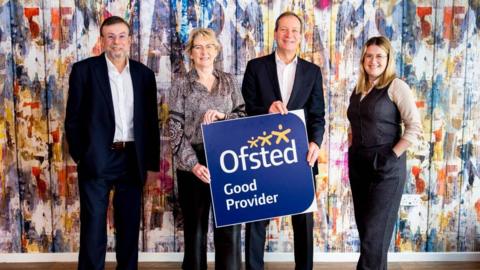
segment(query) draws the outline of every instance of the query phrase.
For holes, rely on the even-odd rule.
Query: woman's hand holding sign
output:
[[[203,124],[209,124],[215,122],[215,121],[225,119],[225,114],[218,111],[216,110],[210,109],[204,114],[203,119]]]
[[[204,166],[198,163],[193,167],[192,172],[196,176],[203,182],[207,184],[211,183],[210,182],[210,173],[207,167]]]

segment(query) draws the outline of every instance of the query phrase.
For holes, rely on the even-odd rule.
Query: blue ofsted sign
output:
[[[286,115],[271,114],[232,120],[221,121],[202,126],[204,143],[207,159],[207,163],[211,177],[211,192],[216,226],[218,227],[286,215],[315,211],[316,205],[312,171],[306,160],[308,149],[308,143],[303,110],[290,112]]]

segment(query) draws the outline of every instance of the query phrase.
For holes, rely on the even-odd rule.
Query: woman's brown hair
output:
[[[393,48],[389,40],[386,37],[380,36],[369,38],[365,44],[362,50],[362,55],[360,61],[360,69],[359,76],[356,87],[356,93],[366,93],[370,89],[371,85],[368,79],[368,75],[364,68],[364,64],[365,56],[368,46],[375,45],[383,49],[387,55],[387,65],[384,71],[380,77],[376,86],[378,88],[382,88],[388,85],[392,81],[396,78],[395,67],[395,62]]]

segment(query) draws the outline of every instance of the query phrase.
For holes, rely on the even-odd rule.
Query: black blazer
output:
[[[113,104],[105,55],[88,58],[74,64],[69,79],[69,93],[66,112],[65,129],[70,154],[75,162],[79,163],[79,171],[94,178],[100,175],[106,166],[114,136],[115,128],[115,122]],[[146,66],[133,60],[129,60],[133,88],[134,106],[134,138],[140,176],[145,181],[147,170],[159,171],[159,132],[157,106],[156,83],[154,73]]]
[[[307,130],[309,141],[314,142],[320,147],[322,143],[325,123],[325,112],[321,70],[319,67],[298,57],[294,83],[290,99],[286,106],[288,110],[304,109],[305,113]],[[244,76],[242,86],[242,92],[246,106],[246,111],[248,115],[256,115],[267,114],[270,106],[273,102],[278,100],[282,101],[276,68],[275,53],[251,60],[248,62]]]

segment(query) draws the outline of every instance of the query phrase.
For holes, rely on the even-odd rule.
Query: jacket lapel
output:
[[[137,116],[139,114],[135,111],[137,111],[137,107],[136,104],[140,104],[142,102],[138,102],[141,100],[140,91],[141,74],[140,73],[133,61],[129,59],[130,75],[131,75],[133,92],[133,107],[134,113],[133,117]]]
[[[287,105],[287,109],[291,107],[291,106],[295,106],[295,100],[299,95],[301,91],[302,81],[303,83],[303,78],[305,74],[304,69],[304,64],[302,59],[298,57],[297,68],[296,66],[295,77],[291,95]]]
[[[279,83],[278,79],[276,66],[275,59],[275,52],[274,52],[267,58],[268,60],[266,64],[268,73],[270,78],[269,78],[273,85],[273,90],[276,100],[282,100],[283,102],[282,97],[280,91]]]
[[[104,52],[97,58],[97,63],[94,68],[95,70],[95,74],[97,81],[100,85],[100,89],[104,96],[111,115],[114,118],[113,100],[109,81],[108,70]]]

